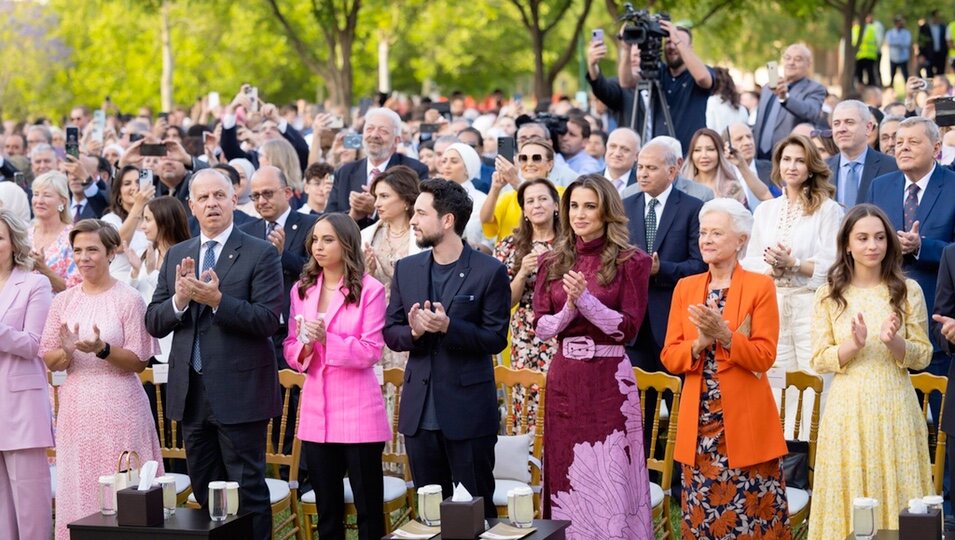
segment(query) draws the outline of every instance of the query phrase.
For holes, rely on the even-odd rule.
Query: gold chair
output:
[[[304,534],[300,526],[298,504],[298,476],[301,447],[298,437],[293,435],[291,453],[287,454],[283,451],[286,438],[290,405],[291,392],[296,388],[300,392],[305,380],[305,375],[285,368],[278,373],[279,382],[285,391],[282,406],[277,444],[273,444],[272,436],[275,419],[270,419],[267,427],[266,440],[266,475],[270,469],[276,471],[276,477],[280,466],[289,466],[289,480],[285,481],[278,478],[266,477],[273,517],[273,539],[286,540],[293,537],[304,539]],[[193,493],[189,495],[187,506],[191,508],[200,508]],[[277,519],[278,514],[286,510],[290,513],[281,521]],[[297,414],[296,421],[291,433],[297,433]],[[291,530],[282,533],[283,529],[290,526]]]
[[[650,494],[655,535],[657,539],[676,539],[670,518],[670,508],[671,502],[670,489],[674,468],[673,456],[675,451],[676,433],[682,389],[682,382],[680,378],[663,372],[648,372],[636,367],[634,373],[639,391],[641,404],[645,404],[648,390],[655,389],[657,398],[654,404],[651,431],[650,447],[647,457],[647,468],[660,474],[661,484],[650,483]],[[661,426],[661,413],[665,392],[669,392],[672,397],[664,442],[663,460],[656,458]]]
[[[383,397],[393,395],[393,402],[391,406],[392,440],[386,447],[382,455],[383,466],[385,470],[383,511],[386,534],[390,534],[399,524],[413,515],[413,506],[414,490],[407,456],[403,449],[401,435],[397,429],[401,390],[404,377],[404,370],[400,368],[390,368],[385,370],[382,388]],[[313,532],[317,527],[317,506],[315,492],[310,490],[301,497],[301,508],[304,524],[305,537],[313,538]],[[352,515],[357,516],[357,509],[354,504],[354,496],[349,480],[345,478],[343,488],[345,492],[345,518],[347,527],[347,516]],[[401,509],[401,514],[395,517],[391,514]],[[397,470],[398,477],[394,475]]]
[[[542,458],[546,376],[543,372],[527,369],[516,370],[506,366],[496,366],[494,371],[495,383],[503,392],[507,412],[504,420],[504,436],[499,436],[495,451],[497,457],[503,454],[509,457],[495,459],[495,487],[493,499],[499,517],[507,517],[507,492],[518,487],[529,487],[534,491],[533,499],[536,516],[540,516],[542,485]],[[529,389],[537,386],[536,401],[536,414],[530,411],[535,400]],[[515,412],[515,399],[518,395],[521,402],[520,411]],[[509,464],[516,470],[505,471]]]
[[[781,392],[780,407],[780,415],[783,431],[786,432],[786,390],[793,386],[797,391],[796,415],[794,422],[793,438],[799,441],[805,427],[803,416],[804,401],[807,397],[806,392],[811,389],[813,393],[813,403],[809,429],[808,452],[808,490],[786,486],[786,492],[790,515],[790,523],[794,532],[794,538],[805,538],[808,534],[808,526],[813,480],[822,392],[825,383],[821,376],[800,370],[786,372],[786,388]]]
[[[945,393],[947,385],[947,377],[934,375],[927,373],[910,374],[911,382],[916,391],[921,395],[922,417],[928,419],[929,403],[930,394],[937,391],[941,397],[938,423],[929,422],[929,442],[930,456],[932,460],[933,482],[936,494],[942,494],[943,484],[943,479],[945,472],[945,461],[946,433],[936,427],[941,425],[941,414],[944,409]]]
[[[180,427],[178,422],[165,417],[162,387],[165,383],[156,383],[154,368],[148,367],[138,374],[142,384],[152,384],[156,406],[156,423],[162,457],[166,460],[176,459],[185,461],[186,457],[185,449]],[[174,477],[177,494],[177,505],[185,504],[192,492],[191,481],[187,474],[167,472],[166,475]]]
[[[56,453],[56,446],[47,448],[48,461],[50,462],[49,468],[51,479],[51,505],[55,514],[55,507],[57,472],[57,468],[55,463]],[[58,412],[59,404],[59,383],[54,384],[54,379],[53,372],[47,371],[52,404],[52,413],[53,425],[55,429]]]

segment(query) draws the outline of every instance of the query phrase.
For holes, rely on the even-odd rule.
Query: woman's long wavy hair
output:
[[[522,259],[533,250],[533,226],[524,214],[524,196],[528,188],[534,185],[541,185],[546,187],[555,204],[559,205],[560,197],[556,188],[550,181],[545,178],[532,180],[527,180],[518,187],[517,194],[517,200],[522,212],[522,218],[518,227],[514,229],[513,236],[514,240],[515,256],[514,260],[515,270],[520,268]],[[559,214],[552,219],[551,225],[555,241],[560,235],[560,223]]]
[[[836,193],[836,189],[830,181],[831,172],[827,164],[822,158],[818,150],[809,138],[799,135],[790,135],[776,145],[772,155],[772,166],[771,179],[776,185],[785,190],[785,183],[782,178],[782,172],[780,166],[783,151],[790,146],[796,146],[802,148],[805,154],[806,164],[809,176],[803,184],[799,193],[806,215],[811,215],[820,208],[826,199],[832,199]]]
[[[866,217],[876,217],[882,222],[886,236],[887,247],[885,256],[881,263],[881,280],[887,286],[893,311],[903,320],[908,307],[906,297],[907,289],[902,268],[903,256],[900,243],[892,225],[885,213],[879,208],[870,204],[861,204],[854,207],[846,214],[839,231],[837,239],[837,259],[828,272],[829,295],[828,300],[833,301],[838,306],[840,316],[847,307],[847,302],[844,295],[845,291],[851,283],[854,273],[855,262],[849,250],[849,241],[854,227],[858,221]]]
[[[545,281],[550,282],[562,278],[573,266],[577,258],[576,246],[577,236],[574,232],[570,222],[569,212],[572,193],[578,189],[590,189],[597,194],[600,217],[604,224],[604,234],[606,241],[601,257],[601,267],[598,274],[598,282],[605,287],[615,279],[618,265],[632,257],[636,252],[629,242],[628,220],[619,194],[614,186],[604,176],[597,174],[582,175],[569,185],[561,198],[560,207],[560,234],[553,251],[546,256],[553,261]]]
[[[333,213],[329,213],[321,215],[309,231],[306,238],[305,247],[309,257],[303,269],[298,290],[300,299],[305,299],[307,290],[317,283],[318,276],[322,273],[323,269],[312,255],[312,247],[315,240],[313,235],[318,224],[325,220],[330,223],[342,247],[343,277],[343,286],[348,290],[345,294],[345,305],[358,303],[361,296],[362,282],[365,272],[365,265],[361,245],[360,231],[354,220],[345,214]]]

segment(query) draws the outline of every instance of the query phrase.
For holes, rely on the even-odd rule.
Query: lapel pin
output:
[[[292,231],[297,230],[298,226],[297,224],[293,224],[292,227]]]
[[[459,277],[463,278],[466,275],[463,272],[459,274]]]
[[[228,258],[231,259],[233,258],[233,254],[230,254]]]

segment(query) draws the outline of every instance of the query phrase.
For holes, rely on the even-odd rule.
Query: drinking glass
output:
[[[116,502],[115,479],[115,475],[105,475],[98,478],[98,488],[100,507],[101,515],[116,515]]]
[[[213,521],[224,521],[227,516],[227,503],[226,482],[222,481],[209,482],[208,491],[208,501],[210,516]]]
[[[161,476],[155,480],[162,489],[163,501],[164,517],[168,518],[175,514],[177,501],[177,493],[174,476]]]
[[[511,521],[516,527],[523,528],[528,528],[532,526],[534,517],[533,490],[529,487],[520,487],[514,489],[514,514],[511,515]]]
[[[440,526],[441,522],[440,505],[443,499],[441,485],[431,484],[422,487],[418,489],[418,508],[419,516],[424,524],[428,526]]]
[[[861,497],[853,499],[853,528],[854,538],[858,540],[868,540],[873,539],[876,533],[875,522],[875,510],[878,505],[878,501],[872,498]]]
[[[239,506],[239,482],[226,482],[227,502],[227,513],[229,516],[233,516],[237,514]]]

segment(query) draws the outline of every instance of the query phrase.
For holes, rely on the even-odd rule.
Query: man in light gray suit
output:
[[[823,122],[822,107],[826,92],[822,85],[808,77],[812,66],[812,54],[809,48],[801,44],[792,44],[784,52],[781,60],[783,75],[774,87],[767,85],[762,88],[755,127],[755,135],[758,159],[771,159],[772,150],[775,143],[788,136],[796,125],[805,122],[819,125]]]
[[[673,183],[673,187],[677,190],[699,199],[704,202],[711,200],[715,197],[714,192],[709,188],[686,178],[678,175]],[[682,146],[679,140],[668,136],[658,136],[651,141],[665,143],[677,156],[683,156]],[[621,194],[622,199],[642,192],[640,184],[636,182],[625,188]],[[677,171],[682,168],[684,161],[683,157],[679,157],[678,162]]]

